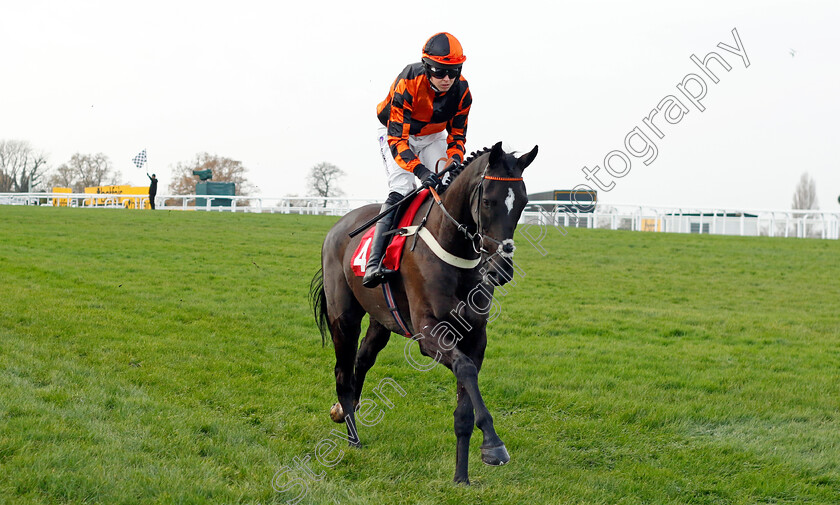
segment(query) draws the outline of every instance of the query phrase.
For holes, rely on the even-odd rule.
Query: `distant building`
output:
[[[574,213],[593,213],[597,203],[597,191],[554,190],[550,191],[528,194],[529,202],[550,200],[558,202],[555,204],[541,204],[544,210],[551,212],[556,209],[561,212],[566,211]]]
[[[529,202],[550,200],[556,202],[552,204],[528,204],[529,210],[536,210],[537,206],[543,211],[556,216],[567,226],[586,228],[590,227],[591,216],[579,216],[581,214],[589,214],[594,213],[597,203],[597,191],[554,190],[543,192],[533,193],[528,195]],[[579,215],[577,220],[567,218],[567,214]]]

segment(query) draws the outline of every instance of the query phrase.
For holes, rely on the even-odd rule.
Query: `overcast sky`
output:
[[[27,140],[57,167],[77,152],[107,154],[128,183],[144,185],[147,177],[130,162],[140,150],[147,149],[150,169],[159,175],[163,194],[170,181],[170,168],[204,151],[243,161],[262,196],[305,194],[306,171],[318,162],[329,161],[348,173],[340,184],[348,195],[384,199],[387,187],[378,149],[375,109],[400,69],[419,59],[422,46],[431,34],[447,30],[460,39],[467,57],[463,72],[474,94],[466,145],[469,152],[502,141],[507,149],[525,151],[538,144],[541,153],[524,175],[529,192],[571,188],[587,181],[581,168],[600,166],[599,176],[610,191],[598,191],[601,203],[771,209],[789,209],[798,178],[807,170],[816,181],[820,209],[840,211],[840,161],[836,149],[840,135],[840,5],[839,1],[607,2],[450,1],[415,4],[350,2],[76,1],[4,0],[0,25],[0,46],[3,52],[0,86],[0,139]],[[649,165],[632,155],[630,169],[620,179],[605,173],[604,158],[614,150],[628,151],[623,140],[637,126],[656,144],[657,156]],[[642,121],[668,94],[677,97],[689,110],[676,125],[654,118],[665,138],[657,138]],[[701,76],[708,88],[700,111],[676,87],[689,73]],[[701,59],[714,50],[732,67],[728,73],[714,62],[708,65],[720,80],[715,84],[690,59],[692,53]],[[736,47],[732,30],[736,28],[750,65],[717,45]],[[619,155],[610,158],[614,171],[623,170]]]

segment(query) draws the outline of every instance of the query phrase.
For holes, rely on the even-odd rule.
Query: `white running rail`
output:
[[[840,212],[780,209],[772,210],[750,210],[727,208],[672,207],[629,205],[597,205],[593,212],[571,212],[561,201],[546,200],[529,202],[519,222],[542,226],[594,228],[619,230],[752,236],[840,239]],[[371,199],[349,198],[190,195],[157,195],[156,200],[158,210],[191,210],[340,216],[363,205],[382,202]],[[121,208],[144,209],[149,195],[115,195],[80,193],[0,193],[0,205],[38,205],[86,208]],[[202,205],[196,205],[198,199]]]

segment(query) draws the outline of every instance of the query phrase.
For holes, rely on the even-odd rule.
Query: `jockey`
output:
[[[436,174],[439,160],[451,159],[457,168],[464,160],[467,121],[472,100],[467,81],[460,73],[465,58],[459,41],[449,33],[441,32],[428,39],[422,51],[422,61],[407,65],[393,83],[386,98],[377,106],[377,116],[383,126],[379,130],[380,149],[388,179],[389,193],[383,211],[400,200],[415,188],[415,177],[419,178],[423,186],[430,187],[438,186],[441,182]],[[379,285],[392,271],[382,268],[380,264],[387,240],[385,234],[391,229],[396,212],[392,211],[377,222],[362,285],[370,288]]]

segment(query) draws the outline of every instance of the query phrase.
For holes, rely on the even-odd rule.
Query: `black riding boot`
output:
[[[383,267],[381,264],[388,241],[388,237],[386,233],[391,230],[397,210],[397,209],[382,217],[376,224],[374,233],[371,244],[371,249],[368,262],[366,266],[365,273],[362,282],[364,287],[371,288],[376,287],[384,281],[387,276],[394,273],[394,271]],[[402,196],[397,193],[392,192],[380,210],[383,211],[400,200]]]

